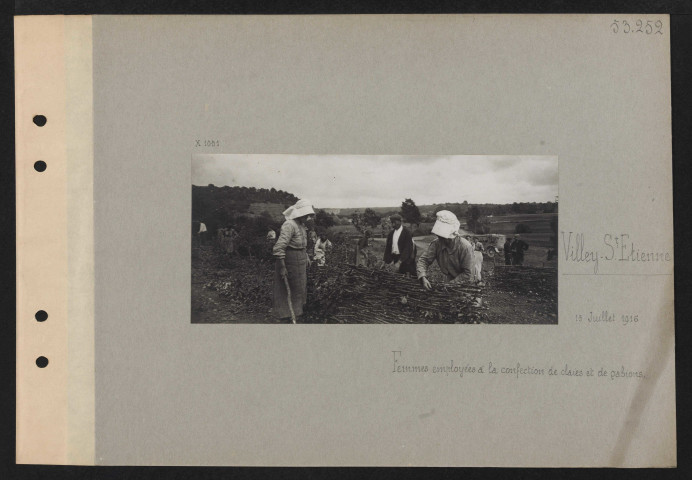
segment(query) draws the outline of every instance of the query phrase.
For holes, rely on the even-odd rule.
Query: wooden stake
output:
[[[293,324],[296,324],[296,318],[292,304],[291,291],[288,280],[287,276],[283,276],[284,285],[285,285],[287,291],[288,303],[289,308],[291,315],[291,317]]]

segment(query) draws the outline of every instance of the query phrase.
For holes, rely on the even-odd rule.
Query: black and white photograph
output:
[[[557,324],[558,160],[552,156],[399,156],[198,154],[192,157],[191,292],[192,323],[361,324]]]
[[[678,300],[687,293],[675,270],[688,264],[675,256],[679,234],[677,166],[685,161],[678,141],[690,130],[678,116],[688,58],[681,54],[680,31],[692,31],[692,23],[651,8],[584,15],[562,7],[548,14],[505,15],[502,9],[381,11],[375,8],[340,16],[323,4],[320,11],[253,10],[229,15],[34,15],[18,11],[13,23],[15,158],[9,167],[14,183],[15,267],[13,356],[15,464],[30,465],[220,469],[224,467],[340,468],[675,468],[681,444],[677,381],[686,369],[679,362]]]

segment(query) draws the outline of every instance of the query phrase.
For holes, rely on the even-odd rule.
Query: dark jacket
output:
[[[402,231],[398,240],[399,259],[403,265],[415,261],[415,256],[413,242],[411,233],[409,229],[405,227],[402,227]],[[394,231],[388,233],[384,256],[384,262],[388,264],[394,260],[391,253],[392,242]]]
[[[512,242],[511,246],[511,250],[513,255],[515,259],[524,259],[524,253],[529,247],[527,243],[520,239],[517,239]]]

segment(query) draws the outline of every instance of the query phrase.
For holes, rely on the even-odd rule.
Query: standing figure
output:
[[[511,265],[512,263],[512,254],[511,247],[512,241],[510,238],[506,238],[506,240],[503,246],[503,249],[505,261],[505,265]]]
[[[238,236],[238,234],[232,226],[228,225],[225,230],[225,253],[230,256],[236,252],[236,243],[235,241]]]
[[[315,244],[314,251],[314,258],[316,262],[318,267],[324,266],[326,262],[326,251],[332,247],[332,243],[328,239],[326,233],[320,233],[319,238]]]
[[[266,235],[266,238],[264,254],[267,255],[267,253],[270,257],[272,254],[273,247],[276,241],[276,233],[273,229],[269,229]]]
[[[306,224],[306,228],[308,228],[308,239],[307,252],[310,259],[314,258],[314,250],[318,237],[316,231],[312,227],[312,225],[308,226]]]
[[[387,264],[392,263],[399,264],[398,272],[402,274],[416,275],[416,270],[415,245],[410,230],[402,225],[402,218],[398,213],[390,217],[393,229],[388,235],[384,255],[384,262]]]
[[[483,253],[485,249],[481,241],[476,241],[474,248],[474,280],[477,282],[481,282],[481,277],[483,262]]]
[[[206,244],[207,234],[207,229],[206,225],[202,222],[200,222],[199,231],[198,230],[198,235],[200,242],[201,245]]]
[[[307,294],[307,268],[310,263],[306,250],[308,242],[308,233],[305,224],[308,219],[315,215],[310,200],[303,199],[283,212],[285,219],[272,253],[276,260],[273,287],[273,314],[282,319],[290,318],[292,313],[297,317],[303,313],[303,307],[306,302]],[[289,284],[290,292],[290,307],[289,304],[289,295],[285,281]]]
[[[215,242],[214,240],[215,249],[222,252],[223,250],[223,245],[224,233],[223,228],[217,228]]]
[[[522,240],[519,234],[515,234],[514,239],[511,245],[512,259],[512,265],[522,265],[524,260],[524,253],[529,247],[527,243]]]
[[[229,254],[229,247],[231,246],[230,233],[230,227],[225,227],[223,228],[219,228],[217,234],[217,238],[221,253],[225,255]]]
[[[469,241],[461,237],[458,232],[460,224],[455,214],[449,211],[444,210],[437,212],[437,218],[431,232],[438,237],[430,243],[426,252],[417,261],[417,277],[427,291],[432,288],[427,276],[427,269],[436,260],[442,272],[448,280],[457,283],[472,283],[474,279],[473,269],[474,261],[474,248]]]
[[[359,238],[358,243],[358,254],[356,260],[356,264],[359,266],[363,266],[368,267],[370,262],[369,261],[369,239],[372,233],[368,230],[366,230],[363,236]]]
[[[276,233],[273,229],[269,229],[268,233],[267,231],[266,239],[268,243],[272,243],[273,244],[276,240]]]

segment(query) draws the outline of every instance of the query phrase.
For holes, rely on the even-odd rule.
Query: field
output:
[[[482,307],[473,319],[454,323],[522,324],[557,324],[557,262],[546,258],[550,234],[548,216],[534,216],[495,217],[498,225],[512,233],[517,222],[530,223],[533,233],[521,235],[530,247],[526,253],[524,267],[505,267],[503,257],[484,257],[482,276]],[[281,323],[271,315],[273,271],[273,263],[268,249],[261,258],[224,255],[211,244],[199,246],[193,243],[192,258],[192,323]],[[327,268],[318,269],[314,264],[308,274],[308,302],[302,323],[401,323],[393,313],[391,318],[365,315],[357,309],[378,304],[381,293],[363,291],[358,298],[365,307],[353,307],[348,298],[339,299],[349,285],[353,285],[366,270],[350,271],[358,231],[351,225],[330,227],[330,234],[343,233],[343,237],[328,256]],[[373,238],[370,242],[370,270],[390,282],[400,283],[409,293],[410,302],[425,296],[415,279],[408,279],[393,272],[382,261],[385,243],[385,238]],[[429,271],[429,279],[442,288],[443,276],[434,262]],[[414,238],[420,256],[435,236],[427,235]],[[433,320],[425,315],[408,323],[442,323]],[[331,312],[351,309],[350,316],[331,316]]]
[[[278,220],[282,220],[283,218],[282,213],[286,208],[281,204],[262,202],[258,202],[256,203],[251,203],[248,208],[248,212],[255,215],[260,215],[265,212],[269,213],[273,219]]]
[[[353,225],[349,224],[345,225],[339,225],[328,228],[329,233],[334,234],[340,233],[349,238],[354,238],[362,236]],[[379,226],[373,228],[369,228],[373,237],[376,238],[384,238],[388,232],[383,232],[381,227]],[[429,233],[435,223],[425,223],[421,222],[418,226],[417,230],[421,230],[427,233]],[[407,228],[409,227],[407,223]]]
[[[356,237],[360,235],[357,229],[351,224],[345,225],[338,225],[327,228],[330,233],[342,233],[348,236]],[[376,227],[374,233],[379,233]]]
[[[520,214],[516,215],[509,215],[490,217],[491,225],[491,233],[509,235],[513,235],[517,224],[522,223],[530,227],[531,233],[521,233],[522,237],[527,243],[546,248],[550,246],[549,239],[552,233],[550,226],[550,222],[552,218],[557,217],[558,214]]]
[[[522,233],[521,237],[529,244],[529,249],[526,253],[525,264],[539,266],[547,266],[555,264],[547,262],[547,251],[551,247],[550,238],[552,234],[549,221],[558,214],[516,214],[490,217],[491,234],[513,235],[517,224],[522,223],[530,227],[531,233]],[[361,236],[354,226],[350,224],[330,227],[329,232],[334,234],[341,233],[350,238],[356,238]],[[432,227],[433,223],[421,223],[418,228],[428,233]],[[375,238],[381,238],[381,228],[371,229]],[[418,241],[422,242],[419,249],[425,241],[429,241],[434,237],[428,236],[422,236]],[[467,226],[462,221],[462,230]]]

